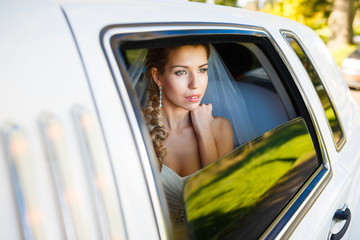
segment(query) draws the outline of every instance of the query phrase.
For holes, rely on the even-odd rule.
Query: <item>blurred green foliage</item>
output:
[[[237,3],[237,0],[215,0],[214,3],[218,5],[222,5],[227,6],[235,7]],[[192,2],[198,2],[205,3],[208,1],[204,0],[188,0]]]
[[[313,29],[319,29],[325,27],[327,24],[327,20],[331,12],[331,2],[327,0],[281,0],[277,1],[267,1],[264,7],[261,11],[272,14],[288,18],[294,20],[310,27]]]
[[[215,0],[215,4],[219,5],[230,6],[235,7],[237,3],[237,0]]]
[[[354,26],[354,35],[360,35],[360,25],[356,26]]]

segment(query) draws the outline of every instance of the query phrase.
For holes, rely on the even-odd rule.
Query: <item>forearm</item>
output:
[[[201,163],[201,166],[204,167],[209,164],[215,161],[219,157],[214,136],[213,135],[211,130],[207,131],[203,131],[202,133],[197,133],[198,144]]]

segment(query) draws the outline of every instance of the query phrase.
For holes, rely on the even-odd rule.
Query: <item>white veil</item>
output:
[[[231,75],[214,47],[210,44],[210,56],[208,60],[208,85],[201,103],[211,103],[213,106],[213,115],[223,117],[229,120],[232,126],[234,134],[234,145],[236,147],[254,138],[257,134],[249,116],[246,105],[241,90]],[[147,99],[147,88],[149,81],[144,73],[147,50],[144,50],[138,53],[137,57],[131,65],[128,71],[131,83],[138,95],[142,107],[145,107]]]

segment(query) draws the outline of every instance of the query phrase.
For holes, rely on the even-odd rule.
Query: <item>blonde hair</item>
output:
[[[156,84],[150,84],[155,86],[149,89],[149,99],[147,105],[144,109],[145,118],[155,150],[160,166],[163,164],[163,160],[167,153],[166,149],[163,145],[163,141],[165,141],[168,135],[167,131],[165,129],[161,110],[160,105],[160,100],[158,94],[158,90]]]
[[[165,128],[161,109],[160,104],[159,89],[152,76],[151,71],[155,67],[159,73],[163,74],[165,70],[165,65],[167,64],[170,53],[174,50],[180,46],[176,47],[160,48],[149,49],[146,59],[146,74],[149,80],[150,80],[148,92],[149,92],[148,97],[149,96],[147,104],[144,110],[145,119],[152,139],[155,150],[161,169],[163,162],[164,158],[167,154],[166,149],[163,145],[163,143],[166,139],[168,137],[168,133]],[[205,48],[208,58],[210,54],[210,50],[209,45],[201,45]]]

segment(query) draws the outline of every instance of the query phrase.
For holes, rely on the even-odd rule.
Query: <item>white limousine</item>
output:
[[[279,17],[242,9],[182,1],[111,0],[107,1],[33,0],[0,0],[0,239],[270,239],[360,239],[360,109],[353,99],[339,70],[323,42],[311,29],[296,22]],[[209,63],[196,74],[208,74],[208,85],[202,103],[212,105],[212,115],[227,119],[233,130],[233,150],[189,174],[172,171],[176,180],[174,185],[163,177],[168,157],[160,166],[143,109],[147,102],[148,75],[146,71],[150,51],[161,48],[178,49],[185,46],[207,46]],[[200,95],[191,95],[186,101],[200,105]],[[165,89],[164,112],[170,101]],[[215,65],[221,67],[222,76],[214,74]],[[172,194],[176,194],[178,206],[174,211]],[[179,70],[176,75],[190,76],[186,70]],[[198,149],[198,142],[191,149]]]

